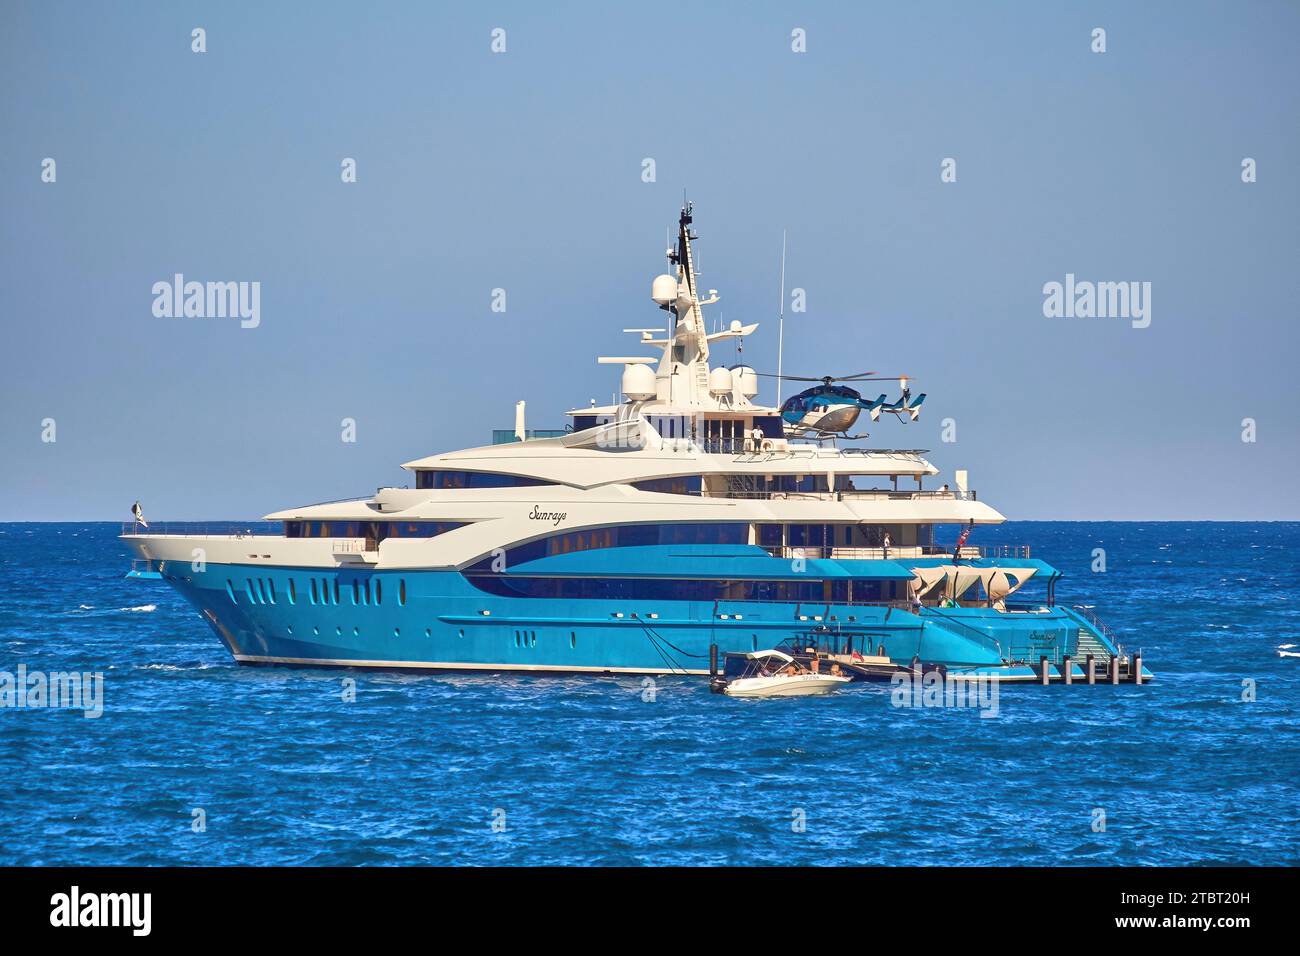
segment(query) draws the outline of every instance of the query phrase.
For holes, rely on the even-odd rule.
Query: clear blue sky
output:
[[[788,372],[906,371],[930,397],[920,425],[877,424],[873,444],[928,448],[940,468],[967,467],[980,494],[1012,518],[1296,518],[1300,431],[1300,176],[1300,7],[1293,3],[935,4],[242,4],[6,2],[0,41],[0,299],[5,351],[0,418],[0,520],[123,519],[137,497],[153,519],[243,518],[406,481],[400,461],[488,441],[491,428],[512,426],[514,401],[527,398],[532,426],[560,426],[564,408],[609,396],[617,374],[593,359],[635,348],[618,330],[660,321],[647,295],[685,187],[696,202],[703,283],[720,290],[724,318],[764,322],[745,358],[773,369],[781,229],[789,229],[788,286],[807,289],[808,313],[787,318]],[[261,281],[261,327],[244,331],[234,321],[154,318],[151,286],[179,271],[191,279]],[[1152,323],[1044,317],[1042,286],[1069,273],[1088,280],[1152,282]],[[340,182],[342,157],[358,160],[358,183]],[[191,28],[206,28],[208,53],[191,53]],[[358,442],[339,441],[342,418],[357,419]],[[489,311],[492,288],[507,289],[507,313]],[[1258,161],[1258,183],[1241,183],[1242,158]],[[943,158],[957,159],[957,183],[939,182]],[[506,29],[507,53],[489,52],[492,28]],[[1107,53],[1090,52],[1090,32],[1107,29]],[[793,28],[806,29],[808,53],[790,52]],[[957,443],[939,441],[943,418],[956,419]],[[57,160],[57,183],[41,183],[43,158]],[[1257,419],[1258,441],[1240,441],[1244,417]],[[657,183],[640,181],[644,157],[656,159]],[[57,421],[57,442],[41,442],[42,419]]]

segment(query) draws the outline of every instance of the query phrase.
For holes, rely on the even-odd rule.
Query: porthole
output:
[[[296,604],[296,586],[293,578],[288,578],[288,591],[289,601],[291,605]]]
[[[576,649],[576,632],[571,631],[570,638],[570,642],[571,648]]]
[[[317,580],[313,577],[310,581],[310,602],[313,606],[318,604],[318,595]]]
[[[395,627],[393,632],[395,638],[400,638],[400,629],[396,627]]]
[[[317,626],[313,626],[313,634],[318,636],[319,634],[319,627]]]
[[[399,605],[405,606],[407,599],[406,583],[404,579],[399,579]]]
[[[425,628],[425,634],[426,638],[431,637],[431,628]],[[460,634],[463,636],[463,629]]]
[[[249,599],[250,603],[258,603],[257,598],[255,595],[251,578],[247,578],[246,581],[246,592]]]
[[[232,580],[227,579],[226,584],[226,589],[232,603],[237,603],[237,601],[233,588]]]
[[[289,635],[293,635],[293,629],[291,625],[287,627],[287,631]]]
[[[359,636],[359,627],[355,626],[354,625],[353,631],[353,635],[355,636]]]
[[[338,579],[335,577],[333,584],[333,602],[336,606],[341,603],[340,594],[340,585]]]
[[[343,635],[342,634],[342,630],[341,626],[336,626],[336,634],[339,636]]]
[[[271,604],[277,604],[277,597],[273,579],[268,579],[268,590]]]
[[[367,579],[364,586],[363,603],[368,606],[371,604],[371,581]]]
[[[360,604],[360,586],[358,581],[354,580],[352,583],[352,604],[355,606]]]

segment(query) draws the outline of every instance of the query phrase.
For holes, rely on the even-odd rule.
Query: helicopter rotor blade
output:
[[[788,374],[778,375],[774,373],[767,373],[755,372],[754,374],[761,377],[776,378],[780,378],[789,381],[795,381],[818,382],[822,381],[824,377],[809,377],[789,375]]]
[[[758,377],[780,378],[791,381],[822,382],[827,380],[834,381],[852,381],[873,378],[880,380],[895,380],[899,377],[890,377],[880,378],[873,372],[862,372],[847,376],[802,376],[796,375],[755,372]]]

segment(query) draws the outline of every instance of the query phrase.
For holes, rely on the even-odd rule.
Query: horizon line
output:
[[[1025,522],[1058,523],[1215,523],[1219,524],[1300,523],[1300,517],[1286,518],[1176,518],[1161,517],[1157,518],[1007,518],[1003,522],[991,524],[981,523],[975,527],[995,528],[1000,525]],[[32,519],[20,520],[0,519],[0,525],[37,524],[126,524],[131,522],[127,519],[105,518],[71,518],[67,519]],[[175,518],[159,519],[157,523],[163,525],[171,523],[228,523],[249,522],[269,524],[283,523],[283,519],[268,520],[263,518]],[[965,525],[959,521],[930,522],[935,525]]]

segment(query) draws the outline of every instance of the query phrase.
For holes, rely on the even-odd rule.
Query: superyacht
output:
[[[650,294],[662,322],[633,330],[638,354],[597,359],[621,367],[621,402],[571,409],[564,429],[529,432],[519,403],[514,430],[498,432],[488,445],[418,458],[403,465],[412,477],[409,487],[386,487],[365,498],[290,508],[266,516],[278,534],[146,525],[139,511],[121,536],[137,558],[130,576],[167,582],[189,601],[239,663],[454,671],[707,675],[719,657],[782,647],[873,665],[878,675],[899,667],[1024,681],[1079,672],[1073,661],[1107,668],[1129,659],[1088,610],[1056,602],[1058,571],[1023,547],[984,548],[969,542],[972,529],[1004,521],[957,470],[950,485],[920,449],[871,447],[851,433],[860,420],[915,422],[924,401],[905,378],[862,373],[822,379],[776,406],[759,403],[761,374],[748,365],[711,363],[721,344],[753,335],[758,326],[737,321],[709,332],[703,311],[719,297],[697,286],[692,206],[682,208],[665,273],[653,279]],[[866,398],[853,386],[888,389]],[[945,529],[954,540],[940,544],[935,529]]]

